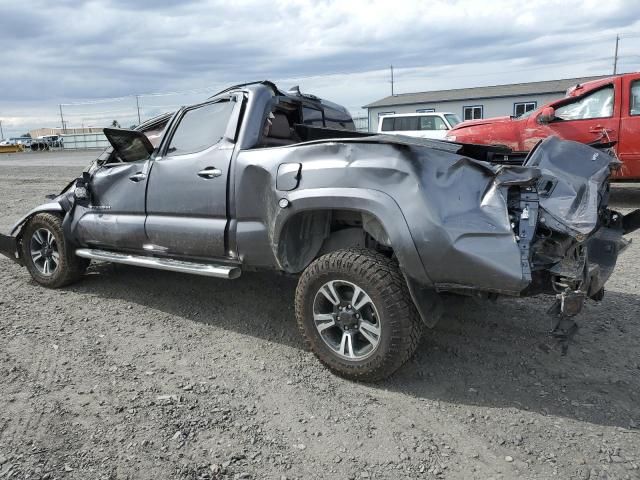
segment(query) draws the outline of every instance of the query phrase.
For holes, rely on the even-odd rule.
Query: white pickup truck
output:
[[[378,133],[407,135],[406,136],[435,139],[444,139],[449,130],[462,121],[456,114],[448,112],[427,112],[423,113],[390,114],[379,117]]]

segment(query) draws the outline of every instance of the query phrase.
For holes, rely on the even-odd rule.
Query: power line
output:
[[[205,93],[218,90],[220,86],[243,82],[230,82],[226,83],[218,83],[210,86],[176,91],[141,93],[109,98],[95,99],[77,102],[63,103],[62,106],[75,106],[99,104],[134,99],[138,100],[143,97],[156,97]],[[328,72],[319,74],[303,75],[288,77],[282,77],[276,78],[280,81],[292,81],[319,78],[342,75],[356,75],[360,74],[381,72],[389,67],[378,66],[374,66],[361,70],[346,70]],[[523,69],[494,71],[489,74],[468,74],[453,78],[506,74],[539,69],[540,65]],[[604,59],[592,59],[576,62],[557,62],[545,65],[543,66],[556,65],[574,65],[597,62]],[[395,67],[400,70],[427,68],[432,67],[432,65],[410,65],[406,66]],[[640,34],[632,33],[621,33],[616,36],[617,40],[621,38],[633,38],[640,37]],[[590,39],[612,38],[609,34],[600,34],[591,36]]]
[[[135,107],[130,108],[132,109],[107,110],[93,111],[89,110],[79,111],[70,113],[68,110],[65,110],[65,118],[83,117],[87,118],[87,115],[96,116],[96,117],[101,115],[106,116],[128,115],[135,116],[137,115]],[[141,115],[146,110],[150,110],[172,108],[178,108],[184,105],[181,104],[164,104],[160,105],[149,105],[140,109]]]
[[[89,100],[77,102],[63,103],[62,106],[77,106],[99,104],[108,103],[133,99],[137,97],[157,97],[177,95],[185,95],[210,92],[219,89],[219,86],[212,86],[208,87],[205,87],[194,89],[179,91],[144,93],[134,94],[123,96]],[[221,83],[216,85],[222,85]]]
[[[157,97],[179,95],[185,95],[217,91],[222,83],[215,86],[205,87],[187,90],[176,91],[134,94],[125,96],[83,101],[81,102],[63,103],[62,106],[80,106],[107,103],[131,99],[149,97]],[[568,66],[599,62],[608,60],[611,57],[601,57],[587,60],[571,62],[555,62],[518,69],[502,70],[496,70],[486,73],[475,73],[453,76],[447,74],[447,78],[457,78],[494,75],[500,75],[534,70],[538,70],[542,67],[555,66]],[[285,81],[307,80],[310,79],[342,75],[357,75],[370,73],[382,72],[390,67],[372,67],[362,70],[336,71],[319,74],[303,75],[288,77],[277,77],[276,80],[280,82]],[[411,65],[409,66],[393,67],[394,72],[397,70],[415,70],[434,67],[431,65]],[[244,82],[228,82],[228,84],[242,83]],[[617,58],[626,58],[627,56],[620,56]],[[444,67],[452,67],[448,65]]]
[[[448,79],[504,75],[541,69],[545,67],[555,67],[590,64],[595,64],[606,61],[610,61],[610,57],[600,57],[582,61],[566,62],[561,61],[527,67],[498,70],[492,70],[488,72],[450,75],[445,72],[459,66],[472,65],[478,62],[469,62],[459,65],[445,65],[437,67],[430,65],[411,65],[395,67],[391,66],[391,83],[392,95],[395,94],[395,71],[432,70],[422,73],[427,77],[444,77]],[[95,116],[89,118],[102,118],[98,115],[110,113],[135,118],[137,112],[138,123],[140,123],[143,111],[140,105],[141,98],[162,97],[180,95],[193,95],[218,91],[222,85],[234,84],[234,82],[218,83],[209,86],[176,91],[143,93],[114,97],[59,104],[61,124],[64,130],[66,126],[62,107],[81,107],[127,101],[135,99],[136,103],[135,109],[136,113],[132,113],[134,107],[131,104],[131,110],[117,111],[90,112]],[[365,69],[335,71],[318,74],[302,75],[291,77],[277,77],[278,82],[314,79],[336,76],[347,76],[367,74],[382,74],[389,67],[373,66]],[[616,73],[621,60],[631,58],[638,58],[640,55],[618,55],[618,44],[620,39],[640,37],[639,33],[621,33],[616,36],[616,51],[614,55],[614,73]],[[166,104],[162,105],[147,105],[145,110],[168,108],[176,108],[182,106],[179,104]],[[601,33],[589,38],[592,39],[612,38],[610,34]],[[83,115],[83,113],[70,114],[65,112],[69,116]]]

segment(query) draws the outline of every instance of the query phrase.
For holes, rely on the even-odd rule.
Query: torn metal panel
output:
[[[597,227],[601,196],[607,188],[607,181],[612,170],[620,165],[619,161],[604,153],[577,142],[563,141],[550,136],[541,146],[533,150],[525,163],[525,167],[536,167],[540,169],[545,182],[540,185],[541,191],[540,204],[543,209],[556,220],[576,233],[588,235]]]

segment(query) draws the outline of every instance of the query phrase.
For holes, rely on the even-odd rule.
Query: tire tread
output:
[[[22,232],[22,253],[25,264],[30,273],[36,282],[48,288],[60,288],[73,283],[79,280],[86,270],[90,262],[87,260],[76,256],[71,247],[65,239],[62,227],[62,219],[60,215],[52,213],[39,213],[29,219]],[[33,266],[30,259],[29,245],[28,244],[33,230],[41,227],[46,227],[55,233],[60,253],[59,273],[49,278],[38,275],[38,273],[33,271]]]
[[[325,366],[340,375],[353,380],[374,382],[388,377],[409,360],[417,348],[422,332],[422,323],[412,301],[404,278],[396,261],[373,250],[362,248],[349,248],[335,251],[318,258],[303,272],[296,290],[295,307],[297,323],[305,344]],[[392,331],[389,347],[384,353],[384,357],[370,366],[340,362],[333,354],[325,355],[324,351],[315,347],[313,339],[305,326],[305,300],[308,295],[310,284],[317,276],[329,272],[339,272],[347,271],[369,281],[378,292],[383,300],[382,310],[390,313],[386,320]]]

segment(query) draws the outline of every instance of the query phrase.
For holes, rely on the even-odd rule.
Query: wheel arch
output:
[[[15,261],[24,267],[24,262],[21,251],[21,239],[24,228],[29,220],[36,215],[40,213],[50,213],[59,215],[64,213],[63,207],[57,202],[51,202],[39,206],[33,209],[19,219],[13,226],[8,236],[2,235],[0,239],[2,245],[0,245],[1,253]]]
[[[50,202],[36,207],[30,211],[18,220],[13,226],[10,232],[10,235],[16,237],[21,233],[24,226],[30,218],[39,213],[52,213],[57,214],[64,213],[64,210],[62,206],[59,202]]]
[[[382,223],[378,218],[366,211],[343,208],[337,209],[319,208],[299,211],[289,216],[282,227],[277,244],[276,256],[279,264],[288,272],[295,273],[302,271],[316,258],[324,254],[350,247],[367,247],[367,235],[379,245],[392,251],[392,245],[388,235]]]
[[[342,233],[343,238],[336,239],[330,233],[331,217],[337,212],[352,212],[361,216],[364,224],[355,230],[365,231],[378,242],[391,248],[397,258],[404,275],[412,278],[421,284],[431,284],[417,251],[407,223],[400,208],[393,198],[383,192],[369,189],[340,188],[308,189],[290,192],[287,198],[289,206],[280,210],[275,220],[273,239],[274,253],[282,269],[291,273],[297,273],[307,267],[319,254],[353,245],[354,233]],[[333,237],[334,245],[323,251],[323,245]]]

